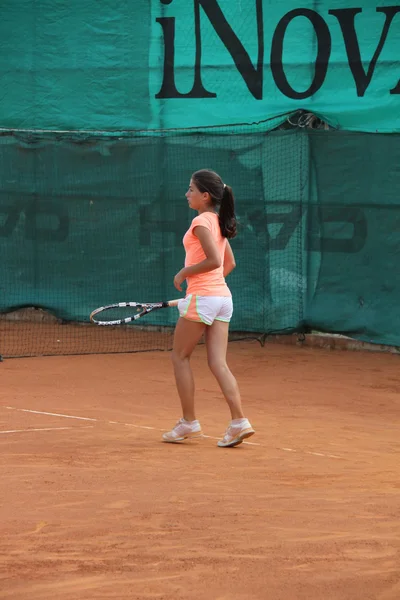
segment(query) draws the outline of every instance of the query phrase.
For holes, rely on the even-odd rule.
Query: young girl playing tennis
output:
[[[172,354],[172,358],[177,388],[181,403],[183,416],[170,432],[163,434],[163,441],[168,442],[177,442],[202,435],[201,426],[195,415],[194,396],[194,381],[189,358],[204,332],[209,367],[215,377],[228,404],[232,418],[224,437],[217,445],[221,447],[234,447],[255,433],[249,421],[244,417],[238,385],[226,362],[229,323],[233,312],[231,293],[224,279],[234,269],[235,263],[233,253],[227,238],[233,238],[236,234],[236,222],[232,189],[223,183],[221,177],[215,172],[208,170],[201,170],[193,173],[186,196],[191,209],[198,211],[183,239],[186,254],[185,267],[176,274],[173,285],[182,292],[182,284],[186,279],[187,285],[186,297],[179,301],[178,308],[180,315],[175,331]]]

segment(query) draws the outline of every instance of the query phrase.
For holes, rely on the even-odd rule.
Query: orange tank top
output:
[[[195,294],[201,296],[231,296],[231,293],[225,281],[223,274],[223,264],[225,251],[227,240],[222,235],[220,230],[218,214],[210,212],[205,212],[194,218],[190,227],[183,238],[183,242],[186,253],[185,264],[185,268],[199,263],[207,258],[202,247],[199,239],[194,235],[193,230],[196,226],[202,226],[208,229],[211,233],[217,245],[221,258],[221,267],[208,272],[194,275],[187,277],[187,288],[186,295]]]

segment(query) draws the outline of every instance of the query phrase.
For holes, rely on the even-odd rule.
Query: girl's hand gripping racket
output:
[[[138,319],[151,312],[158,309],[177,306],[180,299],[163,302],[153,303],[131,302],[123,302],[100,307],[94,310],[90,315],[90,321],[95,324],[106,326],[113,326],[127,324]],[[132,314],[136,311],[136,314]]]

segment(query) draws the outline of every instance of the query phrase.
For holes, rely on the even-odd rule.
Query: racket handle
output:
[[[173,307],[177,306],[180,299],[174,299],[176,300],[172,300],[165,302],[165,306],[172,307]]]

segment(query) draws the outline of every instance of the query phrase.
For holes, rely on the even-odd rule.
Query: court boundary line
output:
[[[130,423],[126,423],[117,421],[111,421],[94,418],[74,416],[75,415],[68,415],[61,413],[53,413],[45,411],[40,411],[28,409],[24,409],[10,406],[1,406],[5,409],[28,413],[72,419],[102,423],[118,425],[143,429],[163,432],[168,430],[147,426],[134,424]],[[223,437],[217,437],[205,435],[203,434],[201,437],[209,439],[219,440]],[[260,446],[261,444],[252,442],[248,442],[245,441],[241,443],[249,445]]]
[[[74,427],[53,427],[51,428],[35,428],[27,429],[5,430],[0,430],[0,435],[6,434],[19,433],[39,432],[40,431],[50,431],[67,430],[78,429],[78,428]],[[85,429],[93,427],[94,426],[86,426],[88,427],[83,427],[79,428],[79,429]]]
[[[1,405],[1,408],[34,414],[79,420],[110,424],[136,428],[163,432],[168,430],[153,427],[115,421],[109,421],[95,418],[74,416],[75,415],[68,415],[61,413],[53,413],[45,411],[40,411],[29,409],[25,409],[9,406]],[[279,447],[276,449],[283,451],[297,453],[343,460],[343,457],[337,455],[319,452],[294,449],[286,447]],[[208,436],[203,434],[201,437],[209,439],[219,440],[223,437]],[[258,443],[243,441],[243,444],[255,446],[262,446],[262,444]],[[82,429],[93,427],[92,425],[87,427],[82,427]],[[60,428],[64,430],[68,428]]]

